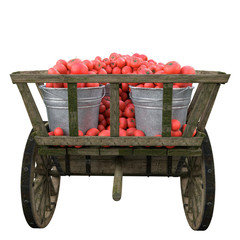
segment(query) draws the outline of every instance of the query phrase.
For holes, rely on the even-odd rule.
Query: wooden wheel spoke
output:
[[[40,186],[41,188],[42,186],[45,181],[45,177],[41,175],[42,176],[38,176],[37,179],[36,177],[33,185],[33,189],[35,195],[39,190]]]

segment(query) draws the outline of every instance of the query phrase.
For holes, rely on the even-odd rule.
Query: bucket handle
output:
[[[43,91],[55,97],[55,98],[59,98],[60,97],[50,92],[43,88],[44,86],[45,85],[40,85],[39,88]],[[97,99],[101,98],[102,99],[106,94],[106,90],[104,86],[102,96]],[[81,98],[81,100],[92,100],[92,98]]]

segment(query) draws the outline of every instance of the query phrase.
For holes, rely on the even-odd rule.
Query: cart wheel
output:
[[[43,228],[47,226],[51,219],[55,210],[59,191],[60,181],[60,177],[56,167],[50,157],[38,155],[38,151],[37,146],[31,132],[27,141],[23,158],[21,180],[21,192],[23,211],[27,222],[31,227],[36,228]]]
[[[194,230],[206,230],[210,224],[213,212],[214,207],[215,189],[215,180],[214,167],[213,156],[209,138],[208,137],[207,132],[205,132],[206,136],[203,141],[202,148],[202,157],[186,157],[183,166],[182,171],[187,173],[181,176],[181,188],[183,204],[186,217],[190,226]]]

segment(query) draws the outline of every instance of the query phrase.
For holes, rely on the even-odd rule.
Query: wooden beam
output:
[[[73,83],[69,83],[68,86],[68,105],[69,123],[69,135],[72,136],[78,136],[78,115],[77,98],[77,84]]]
[[[119,85],[118,83],[110,84],[110,124],[111,128],[110,129],[111,133],[111,137],[118,137],[119,135]]]
[[[122,157],[116,157],[115,164],[114,180],[113,185],[113,189],[112,194],[113,200],[118,201],[121,199],[122,193],[122,178],[123,174],[122,163]]]

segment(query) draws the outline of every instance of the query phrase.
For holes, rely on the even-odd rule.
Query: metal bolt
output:
[[[211,206],[212,204],[212,202],[207,202],[207,206]]]
[[[24,203],[27,204],[29,203],[29,200],[24,200]]]
[[[208,173],[212,173],[212,169],[208,169]]]
[[[28,171],[28,167],[24,167],[24,171],[27,172]]]

